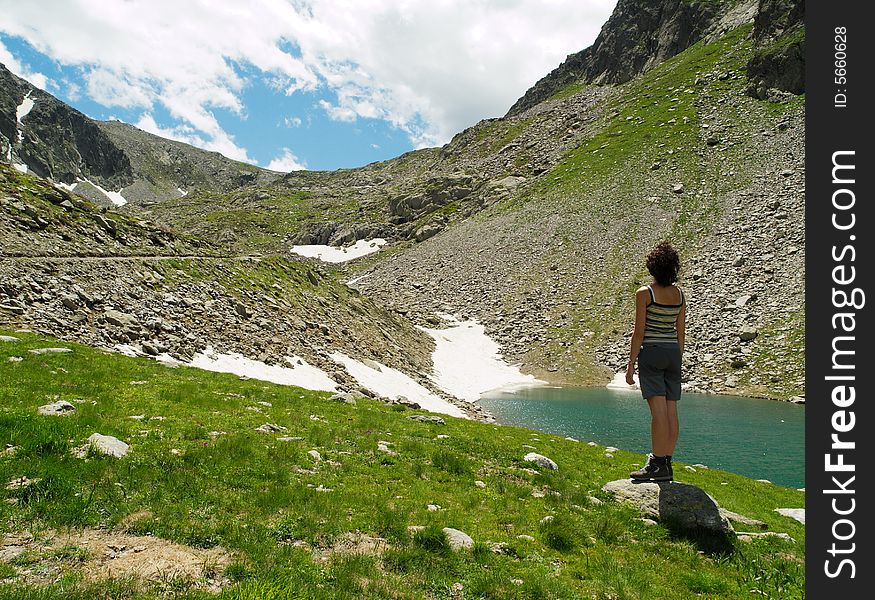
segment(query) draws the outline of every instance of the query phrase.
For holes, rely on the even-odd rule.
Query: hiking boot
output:
[[[673,456],[669,455],[665,457],[668,469],[669,477],[669,481],[673,481],[673,474],[672,457]]]
[[[673,476],[670,463],[667,457],[658,457],[648,453],[647,461],[643,468],[637,471],[630,473],[630,477],[634,480],[643,481],[671,481]]]

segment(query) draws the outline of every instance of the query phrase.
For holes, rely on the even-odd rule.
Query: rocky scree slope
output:
[[[702,41],[636,79],[602,92],[597,120],[584,129],[554,168],[517,187],[510,197],[433,238],[371,264],[356,287],[389,303],[408,307],[413,318],[440,310],[479,318],[500,343],[507,358],[540,377],[562,384],[603,384],[626,365],[634,289],[648,281],[642,258],[657,241],[668,237],[681,249],[684,268],[680,281],[689,298],[686,388],[788,399],[803,394],[804,250],[804,114],[801,100],[763,101],[748,97],[746,66],[755,50],[749,23],[710,43]],[[567,90],[511,119],[534,119],[546,106],[566,120],[580,119],[574,99],[592,94],[590,87],[572,83]]]
[[[217,153],[204,151],[185,144],[164,139],[117,121],[102,122],[94,120],[15,75],[0,63],[0,152],[3,160],[40,176],[71,187],[76,192],[101,205],[118,204],[118,198],[108,195],[119,192],[128,203],[136,204],[154,202],[200,190],[225,192],[250,185],[262,184],[278,178],[281,174],[229,159]]]
[[[100,208],[37,177],[0,164],[0,327],[24,328],[110,350],[119,350],[143,356],[166,354],[184,363],[209,346],[219,353],[235,353],[273,365],[287,365],[286,356],[296,356],[326,372],[338,385],[339,390],[374,396],[372,391],[361,388],[345,369],[329,357],[336,351],[371,365],[373,360],[406,373],[438,395],[454,402],[425,376],[431,371],[432,339],[398,313],[388,311],[338,281],[337,277],[313,261],[271,257],[222,256],[211,245],[180,236],[141,219]],[[473,417],[488,420],[487,413],[461,402],[457,403]]]

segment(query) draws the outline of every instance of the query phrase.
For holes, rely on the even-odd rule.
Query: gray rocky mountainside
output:
[[[181,143],[159,137],[118,121],[100,121],[94,120],[10,72],[4,65],[0,64],[0,151],[7,162],[19,165],[40,176],[70,186],[78,193],[100,204],[107,205],[113,203],[105,192],[119,192],[127,202],[134,204],[149,203],[177,197],[196,191],[226,192],[253,184],[263,184],[281,175]]]
[[[799,58],[801,1],[746,0],[620,2],[595,43],[533,86],[504,117],[484,120],[456,135],[449,143],[358,168],[324,172],[301,171],[279,176],[257,170],[252,180],[207,178],[183,197],[165,197],[159,202],[131,202],[110,217],[132,219],[172,235],[184,230],[187,244],[210,239],[198,250],[178,248],[173,268],[197,280],[230,281],[222,298],[243,297],[252,314],[260,294],[239,285],[247,276],[267,283],[278,271],[215,257],[248,257],[260,261],[284,260],[318,272],[317,279],[333,282],[316,300],[294,304],[303,329],[278,328],[269,312],[239,322],[226,348],[274,361],[289,349],[308,344],[299,354],[318,365],[338,346],[427,380],[431,340],[412,325],[435,325],[439,311],[481,320],[507,360],[552,383],[602,385],[626,365],[634,289],[648,281],[642,258],[657,241],[671,238],[682,254],[681,284],[689,300],[685,383],[689,389],[787,399],[804,394],[804,96],[777,75]],[[59,268],[15,262],[19,286],[0,299],[19,303],[11,319],[68,336],[108,344],[89,305],[80,305],[75,328],[48,317],[92,272],[71,262],[71,241],[26,222],[26,213],[14,208],[16,235],[38,239],[42,255],[65,255],[64,272],[46,290],[45,275]],[[127,286],[116,310],[153,310],[178,330],[141,328],[123,334],[130,344],[168,349],[181,357],[221,338],[221,329],[201,324],[178,303],[182,295],[196,304],[208,301],[187,287],[184,294],[156,288],[150,281],[167,281],[168,269],[113,263],[113,275]],[[176,169],[209,173],[197,152],[116,123],[96,126],[128,159],[132,173],[147,173],[143,165],[161,163],[161,175]],[[288,258],[293,243],[341,244],[375,237],[389,239],[390,248],[339,267]],[[348,294],[370,309],[324,310]],[[34,298],[47,298],[42,312],[34,310]],[[305,316],[319,306],[319,321]],[[151,261],[140,249],[136,261]]]

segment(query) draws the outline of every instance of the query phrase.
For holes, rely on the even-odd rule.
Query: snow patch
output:
[[[208,346],[204,352],[196,354],[188,365],[210,371],[230,373],[283,385],[292,385],[312,390],[334,392],[337,388],[337,384],[324,371],[308,364],[301,358],[294,356],[284,358],[291,366],[268,365],[263,362],[250,359],[236,353],[222,354],[215,351],[212,347]]]
[[[640,390],[637,374],[633,375],[634,384],[630,386],[625,382],[625,372],[617,372],[612,379],[605,387],[609,389],[626,390]]]
[[[13,167],[20,172],[25,173],[29,172],[28,171],[28,167],[26,165],[22,164],[13,163]]]
[[[336,362],[344,366],[347,370],[359,384],[382,396],[396,399],[401,396],[417,403],[426,410],[463,418],[467,418],[466,414],[456,406],[442,399],[402,372],[376,362],[371,361],[376,368],[367,365],[340,352],[334,352],[330,357]]]
[[[380,247],[387,243],[386,239],[378,238],[370,240],[358,240],[351,246],[341,248],[324,245],[296,245],[291,248],[291,252],[307,257],[316,258],[324,262],[335,263],[344,262],[379,251]]]
[[[346,286],[351,286],[355,284],[355,283],[364,279],[370,275],[371,274],[365,274],[351,279],[346,282]]]
[[[501,389],[509,389],[547,384],[546,382],[522,373],[517,366],[506,363],[501,356],[497,343],[485,333],[485,328],[475,320],[460,321],[447,315],[440,315],[456,325],[444,329],[436,329],[420,328],[434,338],[436,346],[433,356],[434,372],[432,379],[441,389],[452,395],[469,402],[475,402],[486,392]]]
[[[19,124],[22,124],[22,120],[32,109],[36,102],[30,98],[32,90],[26,94],[21,103],[16,110],[16,117]]]
[[[61,182],[54,182],[54,185],[59,188],[63,189],[70,192],[74,192],[76,185],[78,185],[78,180],[77,183],[72,184],[68,184]]]
[[[131,345],[127,344],[116,344],[113,348],[113,350],[126,356],[135,358],[142,355],[139,349]]]
[[[113,204],[117,206],[121,206],[127,203],[127,200],[122,196],[121,192],[123,188],[116,192],[112,192],[105,189],[90,180],[86,179],[85,181],[96,188],[108,198]]]
[[[17,133],[17,137],[19,144],[23,142],[23,133],[20,127],[23,126],[22,120],[32,109],[35,103],[34,100],[30,99],[31,90],[26,94],[21,103],[16,110],[16,115],[18,126]]]

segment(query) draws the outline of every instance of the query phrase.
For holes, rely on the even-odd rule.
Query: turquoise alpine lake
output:
[[[805,486],[804,428],[805,406],[780,401],[721,395],[684,393],[678,405],[680,436],[673,460],[689,464],[703,464],[710,468],[724,470],[755,479],[766,479],[778,485],[796,488]],[[550,387],[545,386],[493,392],[483,396],[479,403],[493,415],[499,423],[529,428],[635,452],[650,452],[650,415],[646,402],[637,391],[596,388]]]

